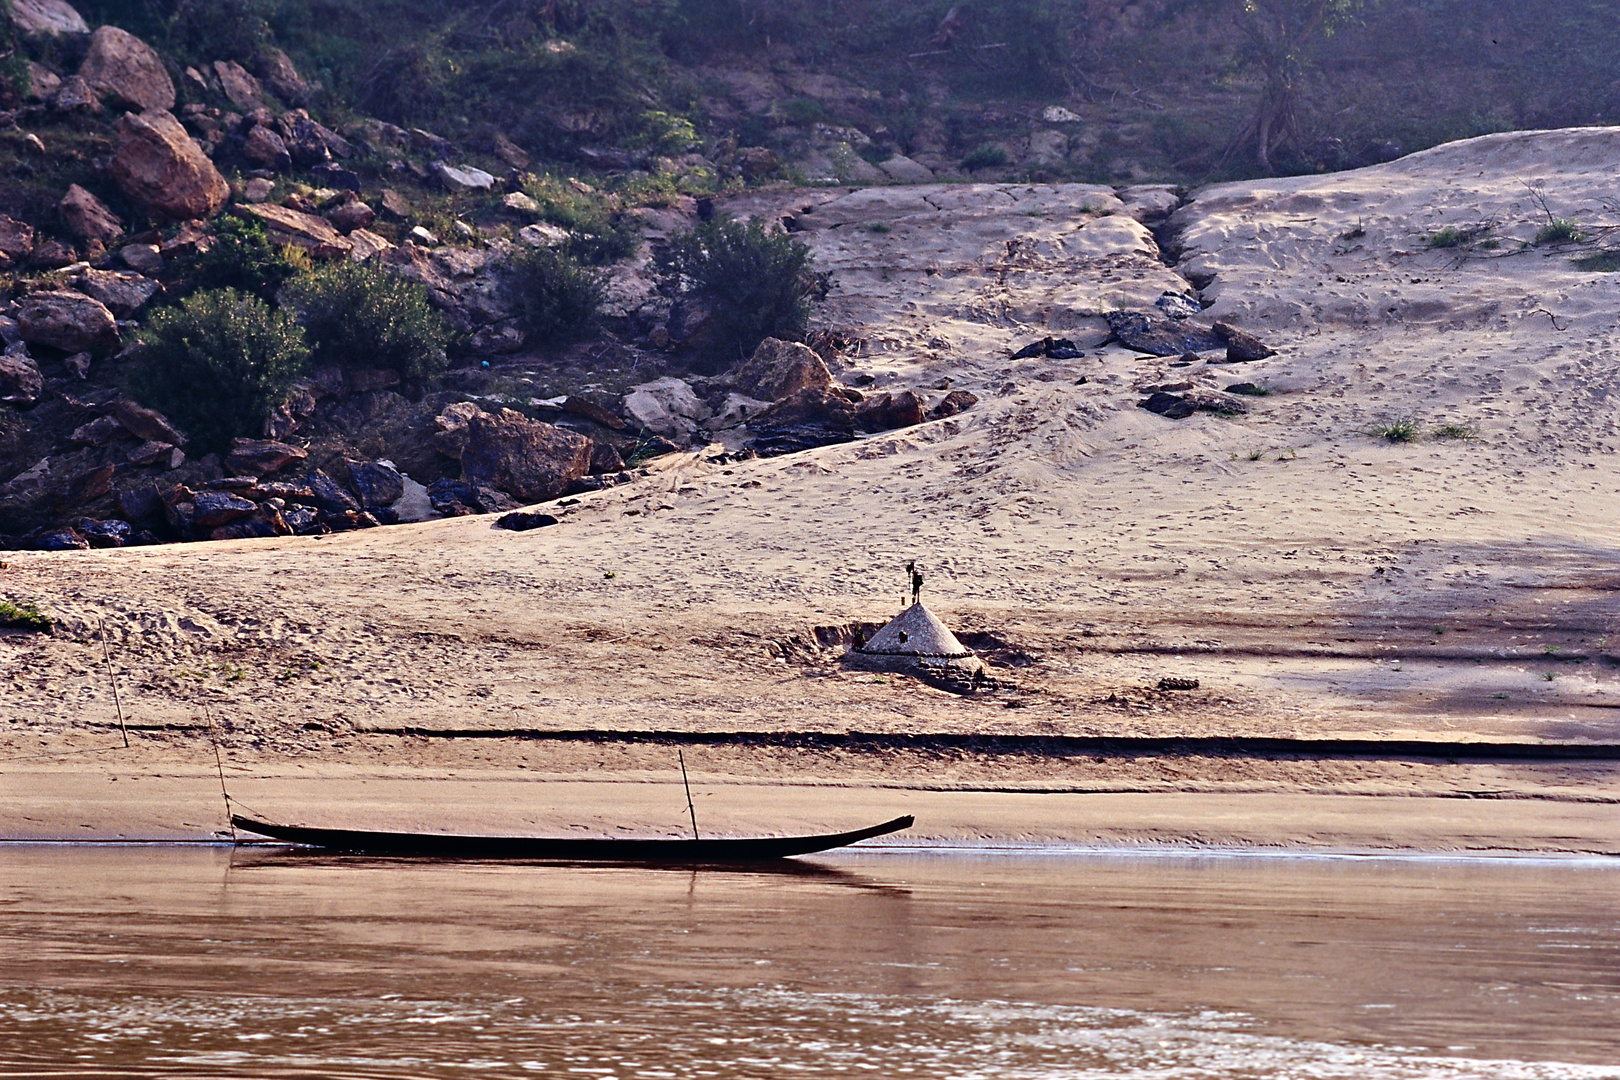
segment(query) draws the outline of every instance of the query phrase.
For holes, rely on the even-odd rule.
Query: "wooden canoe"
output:
[[[240,815],[231,816],[235,828],[291,843],[334,852],[370,855],[448,859],[683,864],[695,865],[763,862],[834,849],[912,827],[914,820],[909,814],[863,829],[840,833],[782,837],[731,839],[647,839],[518,837],[388,832],[316,828],[269,823]]]

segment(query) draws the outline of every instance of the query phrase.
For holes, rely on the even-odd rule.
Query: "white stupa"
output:
[[[881,629],[868,641],[856,648],[858,652],[869,655],[898,656],[921,658],[956,659],[974,655],[961,644],[951,631],[919,601],[914,603]]]
[[[943,623],[920,602],[915,602],[866,641],[852,647],[845,657],[845,663],[856,668],[912,675],[958,693],[977,688],[984,676],[984,665]]]

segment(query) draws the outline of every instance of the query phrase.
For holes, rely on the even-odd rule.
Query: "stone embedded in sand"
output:
[[[518,532],[529,531],[558,524],[558,519],[550,514],[538,513],[514,512],[499,518],[495,524],[497,528]]]
[[[82,241],[95,240],[109,246],[124,234],[123,223],[116,214],[91,192],[76,184],[72,184],[58,204],[58,212],[64,226],[71,235]]]
[[[159,55],[142,40],[112,25],[103,25],[92,34],[88,51],[78,73],[93,90],[123,107],[135,110],[171,110],[176,102],[175,88]]]
[[[1187,352],[1205,352],[1225,347],[1225,342],[1213,332],[1164,317],[1157,312],[1109,311],[1105,316],[1111,331],[1120,344],[1132,350],[1158,356],[1180,356]]]
[[[559,497],[570,482],[586,475],[591,459],[592,441],[587,437],[527,417],[504,407],[498,414],[478,413],[469,418],[467,440],[461,456],[463,481],[475,486],[486,486],[504,491],[523,501],[537,502]]]
[[[64,290],[46,290],[31,294],[22,301],[17,318],[23,341],[45,345],[74,353],[112,344],[117,340],[116,319],[104,304],[79,292]]]
[[[807,345],[766,337],[747,361],[734,368],[726,377],[730,384],[748,396],[769,402],[775,402],[803,389],[815,387],[831,387],[831,374],[822,358]]]
[[[897,392],[886,392],[868,397],[856,406],[855,421],[860,430],[870,433],[914,426],[924,421],[924,401],[920,395],[910,389]]]
[[[1196,410],[1196,405],[1191,401],[1165,391],[1156,391],[1139,403],[1139,407],[1145,410],[1162,416],[1168,419],[1177,420],[1191,416]]]
[[[977,396],[967,391],[961,390],[955,390],[949,392],[928,414],[929,419],[934,420],[942,419],[954,416],[971,408],[979,402]]]
[[[1226,343],[1227,351],[1226,359],[1229,363],[1258,361],[1276,355],[1276,350],[1269,348],[1254,335],[1226,321],[1217,321],[1212,328],[1214,334]]]
[[[111,170],[115,182],[126,195],[158,215],[175,220],[206,219],[218,212],[230,197],[229,185],[176,118],[166,111],[154,110],[138,114],[126,114],[118,123],[119,140]]]

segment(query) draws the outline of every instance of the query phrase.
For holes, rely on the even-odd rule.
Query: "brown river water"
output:
[[[775,873],[392,862],[205,847],[0,845],[0,1077],[752,1077],[1151,1078],[1620,1077],[1620,865],[1595,861],[1377,859],[897,850],[821,857]]]

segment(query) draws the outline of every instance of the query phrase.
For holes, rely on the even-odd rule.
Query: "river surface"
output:
[[[214,848],[0,845],[0,1077],[756,1077],[1151,1078],[1620,1077],[1620,866],[1593,861],[1361,859],[893,851],[819,858],[778,873],[389,862]]]

